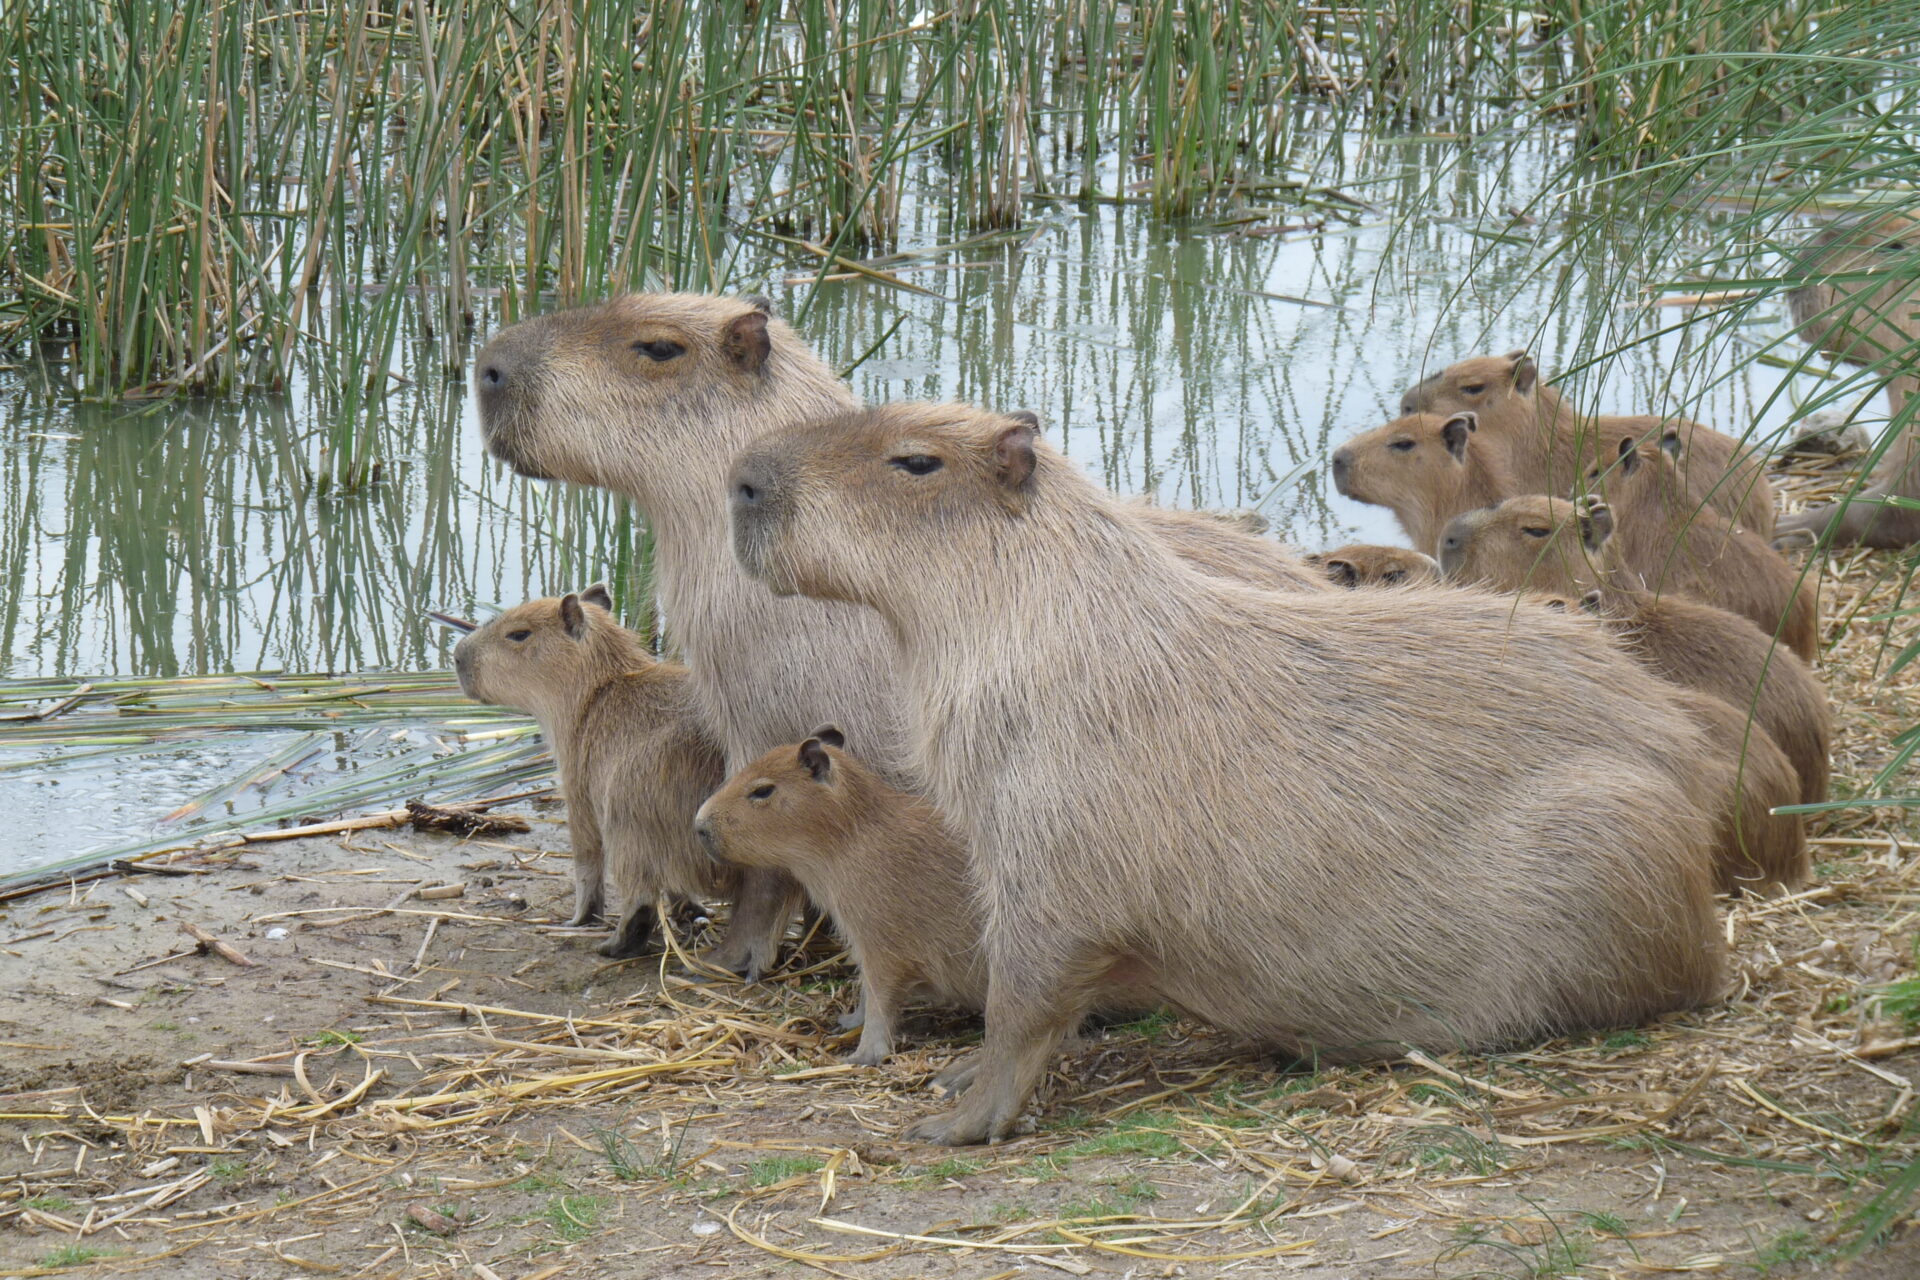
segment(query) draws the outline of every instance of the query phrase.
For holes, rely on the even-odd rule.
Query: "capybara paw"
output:
[[[935,1076],[931,1083],[933,1088],[946,1097],[953,1097],[965,1091],[971,1084],[978,1067],[978,1053],[973,1053],[960,1059]]]
[[[758,982],[763,974],[770,965],[771,957],[764,957],[758,953],[758,949],[748,945],[737,944],[728,940],[715,947],[706,958],[709,964],[736,974],[748,983]]]
[[[597,954],[610,959],[622,960],[642,956],[648,953],[648,947],[643,943],[635,943],[621,934],[617,933],[596,947]]]
[[[568,922],[569,927],[582,927],[589,926],[597,922],[601,914],[599,903],[589,902],[578,905],[573,915]]]
[[[861,1029],[864,1025],[865,1021],[864,1009],[860,1006],[839,1016],[836,1022],[837,1030],[844,1032],[850,1032]]]
[[[891,1053],[891,1046],[866,1046],[862,1045],[843,1059],[847,1064],[866,1067],[876,1067],[881,1065]]]
[[[1017,1133],[1031,1130],[1032,1124],[1016,1124],[1017,1118],[996,1117],[983,1108],[970,1107],[964,1104],[952,1110],[925,1118],[911,1127],[907,1132],[908,1139],[937,1145],[958,1146],[1000,1142]]]

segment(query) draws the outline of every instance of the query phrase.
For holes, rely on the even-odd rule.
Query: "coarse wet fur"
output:
[[[1501,448],[1475,444],[1476,415],[1466,412],[1449,415],[1415,413],[1351,438],[1331,455],[1331,471],[1337,491],[1354,500],[1390,508],[1414,547],[1429,556],[1436,553],[1439,534],[1449,520],[1464,511],[1491,505],[1522,491],[1511,479]]]
[[[461,639],[455,650],[455,667],[463,692],[476,700],[514,708],[534,716],[554,753],[567,806],[575,888],[574,925],[588,924],[601,914],[610,879],[619,905],[619,924],[600,952],[615,959],[644,954],[652,940],[659,896],[694,897],[735,892],[737,877],[708,860],[692,833],[693,815],[724,778],[720,749],[703,732],[685,667],[652,658],[638,637],[615,622],[606,590],[598,585],[578,594],[534,600],[507,611]]]
[[[987,1040],[956,1110],[918,1124],[914,1137],[947,1144],[999,1139],[1013,1133],[1059,1042],[1116,964],[1130,965],[1173,1006],[1257,1043],[1312,1058],[1390,1058],[1412,1044],[1435,1050],[1517,1044],[1576,1028],[1626,1024],[1718,998],[1724,958],[1711,896],[1712,813],[1731,779],[1673,689],[1634,664],[1593,624],[1481,592],[1423,585],[1391,592],[1275,593],[1222,582],[1182,564],[1138,519],[1016,419],[961,406],[901,404],[766,437],[732,468],[734,544],[744,566],[774,589],[870,606],[900,643],[914,767],[929,798],[968,840],[987,915]]]
[[[986,1006],[987,964],[979,946],[983,918],[974,897],[965,849],[927,800],[896,788],[849,752],[838,729],[824,728],[800,743],[778,746],[727,780],[700,808],[696,829],[712,856],[734,866],[775,868],[793,877],[834,921],[861,972],[863,1020],[861,1040],[848,1062],[876,1066],[893,1052],[899,1015],[914,997],[974,1009]]]
[[[1781,517],[1774,533],[1782,545],[1806,545],[1832,531],[1829,544],[1901,549],[1920,541],[1920,511],[1887,506],[1881,500],[1890,496],[1920,501],[1920,280],[1915,274],[1920,252],[1920,217],[1910,211],[1895,211],[1839,222],[1814,235],[1787,263],[1786,275],[1809,280],[1788,293],[1788,301],[1800,336],[1813,346],[1851,363],[1869,368],[1885,379],[1892,415],[1907,418],[1888,427],[1899,432],[1866,479],[1861,492],[1844,505],[1824,505]]]
[[[1441,581],[1439,566],[1434,557],[1406,548],[1369,544],[1349,544],[1326,552],[1311,554],[1305,559],[1319,567],[1334,585],[1349,589],[1364,587],[1393,587]]]
[[[1539,380],[1537,364],[1525,350],[1515,350],[1503,356],[1476,356],[1450,366],[1409,388],[1401,398],[1401,414],[1474,412],[1478,420],[1477,440],[1486,447],[1502,449],[1512,493],[1573,494],[1595,459],[1611,459],[1623,439],[1648,440],[1667,430],[1678,430],[1688,442],[1690,461],[1685,474],[1692,505],[1706,504],[1766,537],[1775,529],[1776,498],[1764,471],[1764,460],[1735,440],[1700,423],[1647,415],[1583,415],[1555,389]]]
[[[1751,716],[1784,753],[1798,780],[1796,802],[1816,803],[1827,799],[1830,773],[1831,712],[1825,688],[1805,663],[1745,618],[1671,592],[1658,595],[1636,584],[1630,574],[1608,571],[1606,549],[1613,527],[1610,510],[1593,502],[1582,508],[1564,500],[1530,496],[1457,518],[1443,536],[1444,567],[1452,578],[1504,592],[1541,592],[1597,615],[1629,653],[1662,678],[1712,696]]]
[[[629,496],[649,523],[655,546],[655,585],[670,640],[692,672],[691,689],[703,720],[734,772],[779,744],[799,741],[819,724],[836,723],[858,742],[869,765],[898,786],[908,784],[891,638],[872,612],[840,603],[774,596],[742,573],[727,545],[726,472],[735,454],[759,434],[854,409],[853,394],[762,299],[684,294],[636,294],[524,321],[496,333],[477,358],[474,385],[488,451],[525,475],[606,487]],[[799,900],[791,880],[769,869],[744,875],[727,934],[708,960],[753,979],[771,966]],[[1297,576],[1303,589],[1323,589],[1318,573],[1281,564],[1284,549],[1266,540],[1157,509],[1142,516],[1221,573],[1239,571],[1266,582]]]
[[[1657,594],[1676,592],[1745,616],[1811,664],[1816,658],[1820,641],[1815,577],[1792,566],[1762,536],[1732,523],[1710,508],[1696,507],[1684,490],[1684,451],[1679,436],[1669,433],[1652,446],[1622,440],[1614,465],[1593,475],[1593,489],[1604,494],[1614,520],[1608,558]]]

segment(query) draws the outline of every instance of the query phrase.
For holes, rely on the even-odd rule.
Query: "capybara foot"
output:
[[[597,900],[578,904],[572,917],[567,922],[569,927],[583,927],[590,926],[598,922],[601,916],[601,905]]]
[[[748,983],[758,982],[766,971],[774,965],[775,955],[772,949],[730,934],[705,957],[709,964],[736,974]]]
[[[891,1045],[862,1043],[857,1049],[842,1060],[850,1065],[873,1067],[881,1065],[891,1053]]]
[[[951,1146],[996,1143],[1033,1129],[1031,1122],[1023,1123],[1021,1113],[1008,1114],[988,1100],[985,1093],[975,1090],[957,1108],[925,1118],[911,1126],[907,1133],[909,1140]]]
[[[971,1085],[980,1063],[980,1053],[976,1051],[959,1059],[936,1076],[930,1084],[945,1097],[953,1097],[963,1092]]]
[[[655,932],[656,910],[649,904],[633,907],[620,920],[611,937],[596,948],[600,955],[614,959],[625,959],[648,954]]]

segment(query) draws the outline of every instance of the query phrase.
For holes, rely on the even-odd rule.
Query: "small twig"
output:
[[[241,967],[257,967],[256,963],[231,945],[219,939],[192,922],[182,921],[183,930],[201,944],[201,951],[210,950],[229,962]]]

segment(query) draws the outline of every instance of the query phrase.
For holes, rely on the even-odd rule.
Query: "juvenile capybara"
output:
[[[1371,544],[1350,544],[1326,552],[1309,555],[1305,559],[1319,567],[1336,586],[1351,589],[1368,586],[1392,587],[1439,581],[1441,577],[1438,564],[1433,557],[1411,549]]]
[[[655,589],[669,637],[690,669],[692,690],[705,725],[735,771],[779,744],[799,741],[819,724],[837,723],[859,743],[866,762],[894,783],[907,783],[892,638],[873,612],[836,603],[775,597],[741,573],[727,545],[725,474],[734,455],[759,434],[856,407],[854,396],[762,299],[684,294],[637,294],[519,322],[494,335],[475,362],[476,400],[488,450],[524,475],[602,486],[628,495],[648,522],[655,546]],[[709,959],[753,979],[772,963],[799,899],[791,881],[770,870],[744,875],[727,935]],[[1277,544],[1168,513],[1144,514],[1172,545],[1195,544],[1197,558],[1217,560],[1222,539],[1237,538],[1241,571],[1264,582],[1297,575],[1304,589],[1326,589],[1317,572],[1287,570]]]
[[[1516,602],[1478,591],[1416,586],[1390,592],[1268,593],[1197,573],[1022,421],[961,406],[902,404],[769,436],[742,454],[729,478],[736,554],[769,588],[874,608],[899,640],[913,773],[968,844],[987,920],[987,1038],[957,1109],[919,1124],[916,1137],[954,1144],[1012,1133],[1058,1042],[1113,973],[1127,973],[1180,1009],[1251,1040],[1300,1054],[1349,1058],[1517,1043],[1566,1030],[1632,1022],[1717,998],[1724,956],[1711,898],[1712,812],[1731,779],[1671,688],[1632,663],[1591,622],[1545,611],[1516,623]]]
[[[1842,221],[1818,233],[1786,264],[1786,275],[1807,281],[1789,292],[1789,303],[1800,337],[1822,350],[1885,375],[1892,414],[1920,414],[1920,248],[1920,215],[1896,211]],[[1808,542],[1825,534],[1838,516],[1831,543],[1898,549],[1920,541],[1920,511],[1885,504],[1888,496],[1920,501],[1920,419],[1910,418],[1903,426],[1889,425],[1900,434],[1888,445],[1860,492],[1842,507],[1827,504],[1782,517],[1774,531],[1784,545]]]
[[[1716,887],[1726,893],[1753,892],[1766,893],[1797,888],[1809,879],[1810,861],[1802,823],[1797,816],[1772,814],[1773,807],[1797,803],[1800,783],[1789,760],[1768,733],[1745,712],[1716,697],[1693,690],[1682,690],[1682,703],[1704,728],[1734,781],[1719,817],[1714,868]]]
[[[988,974],[980,943],[983,919],[973,895],[965,849],[927,801],[892,786],[847,750],[838,729],[823,728],[802,742],[777,747],[727,780],[699,809],[696,832],[714,857],[734,866],[774,868],[793,877],[839,929],[860,971],[864,1020],[860,1042],[848,1061],[875,1066],[893,1051],[898,1017],[913,997],[979,1010],[985,1006]]]
[[[1745,618],[1671,592],[1659,596],[1636,584],[1628,573],[1607,570],[1606,544],[1612,529],[1611,513],[1604,505],[1530,496],[1458,518],[1443,536],[1443,567],[1450,578],[1506,592],[1539,591],[1574,600],[1597,615],[1630,653],[1660,677],[1719,699],[1754,718],[1786,755],[1798,779],[1797,802],[1812,803],[1826,799],[1829,779],[1830,711],[1825,691],[1808,666]]]
[[[1351,438],[1330,456],[1334,484],[1340,493],[1354,500],[1390,508],[1415,548],[1429,555],[1435,554],[1440,533],[1448,521],[1464,511],[1489,506],[1525,490],[1514,486],[1498,449],[1475,447],[1476,419],[1472,412],[1449,415],[1413,414]]]
[[[1764,460],[1733,439],[1700,423],[1645,415],[1582,415],[1553,387],[1539,381],[1537,365],[1525,350],[1502,355],[1473,357],[1449,366],[1405,391],[1401,403],[1401,414],[1474,412],[1478,419],[1478,439],[1487,447],[1505,449],[1505,468],[1516,493],[1538,492],[1562,497],[1573,493],[1594,461],[1612,458],[1622,439],[1645,440],[1675,428],[1689,441],[1690,458],[1685,474],[1693,506],[1707,504],[1765,537],[1775,529],[1775,497],[1764,472]]]
[[[464,637],[455,648],[455,668],[464,693],[477,700],[515,708],[534,716],[554,753],[567,806],[575,888],[574,924],[587,924],[601,913],[608,878],[618,898],[619,923],[600,953],[617,958],[642,954],[653,936],[656,898],[734,892],[734,876],[718,871],[691,834],[692,815],[724,777],[720,752],[701,728],[685,667],[652,658],[638,637],[614,621],[605,587],[596,586],[578,594],[535,600],[510,609]]]
[[[1608,557],[1657,594],[1677,592],[1747,617],[1808,662],[1815,661],[1819,645],[1816,585],[1811,576],[1790,565],[1764,537],[1732,523],[1711,508],[1696,507],[1684,490],[1684,452],[1679,437],[1669,432],[1654,446],[1622,440],[1614,465],[1595,474],[1595,488],[1604,494],[1614,522]]]

